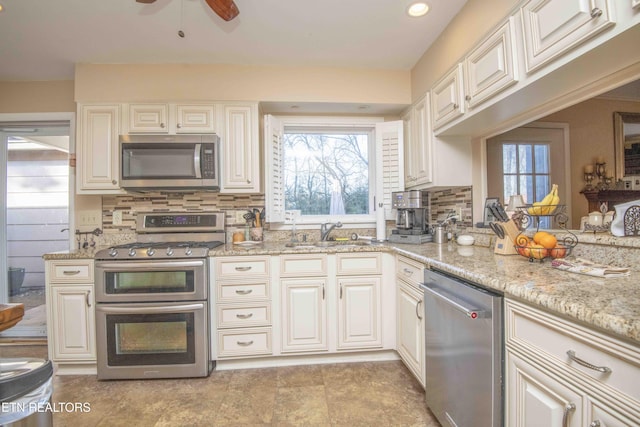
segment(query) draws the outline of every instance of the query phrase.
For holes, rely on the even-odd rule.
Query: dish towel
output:
[[[556,259],[551,262],[552,267],[570,272],[594,276],[601,277],[618,277],[627,276],[631,273],[628,268],[615,267],[607,265],[597,264],[585,259],[577,258],[575,260],[569,261],[565,259]]]

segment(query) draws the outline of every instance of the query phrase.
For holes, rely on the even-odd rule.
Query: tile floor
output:
[[[424,405],[424,391],[400,361],[392,361],[286,367],[221,371],[214,371],[209,378],[160,380],[97,381],[95,376],[63,376],[55,378],[53,402],[89,403],[90,412],[62,412],[54,414],[54,426],[215,426],[440,426]]]
[[[244,370],[214,371],[208,378],[163,380],[97,381],[95,376],[55,376],[53,403],[88,403],[89,412],[65,411],[54,414],[54,426],[137,426],[323,426],[415,426],[438,427],[438,423],[425,406],[423,390],[401,361],[298,366]],[[47,357],[46,342],[4,340],[0,344],[0,357]]]

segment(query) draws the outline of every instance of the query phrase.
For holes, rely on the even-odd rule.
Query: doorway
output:
[[[2,275],[0,279],[0,302],[24,303],[25,315],[15,327],[2,332],[1,337],[46,337],[45,276],[43,254],[69,249],[70,175],[69,162],[71,125],[68,121],[22,121],[0,122],[1,160],[4,172],[0,178],[2,185],[2,211],[0,218],[2,254],[0,260]]]
[[[489,197],[499,197],[506,206],[511,195],[519,194],[523,195],[526,203],[530,204],[541,199],[551,190],[552,184],[558,184],[560,200],[563,205],[569,221],[566,226],[571,229],[571,206],[566,204],[567,198],[571,193],[570,188],[569,146],[568,125],[560,123],[546,123],[536,122],[487,139],[487,188]],[[559,225],[554,222],[554,218],[540,218],[540,228],[554,228]]]

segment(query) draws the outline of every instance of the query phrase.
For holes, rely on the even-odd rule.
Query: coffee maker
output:
[[[392,192],[392,208],[397,210],[396,222],[395,223],[396,229],[392,230],[393,231],[388,241],[398,243],[405,243],[422,244],[433,240],[429,227],[430,211],[429,195],[428,191],[420,190]]]

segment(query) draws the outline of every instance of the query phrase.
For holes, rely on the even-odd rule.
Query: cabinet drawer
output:
[[[254,326],[267,326],[271,324],[271,305],[267,302],[261,302],[263,303],[235,305],[219,305],[217,309],[218,313],[218,328],[232,328]]]
[[[75,260],[57,260],[48,262],[48,271],[49,275],[48,280],[51,283],[94,283],[94,272],[93,268],[94,264],[92,260],[83,261]]]
[[[325,276],[327,273],[327,256],[323,254],[302,254],[298,255],[288,255],[280,257],[280,267],[281,277],[288,277]]]
[[[223,258],[217,258],[215,263],[216,269],[217,279],[237,279],[235,278],[245,279],[261,277],[268,277],[269,273],[269,257],[255,256],[249,256],[245,257]]]
[[[505,301],[506,312],[505,327],[507,344],[518,347],[551,361],[564,369],[577,370],[591,378],[596,386],[605,384],[626,394],[635,400],[640,402],[640,383],[637,379],[640,368],[640,348],[614,338],[586,328],[569,321],[512,301]],[[568,355],[569,350],[574,352],[575,356],[593,366],[592,368],[581,365]],[[605,367],[611,370],[607,373],[599,372],[595,367]]]
[[[256,328],[252,329],[231,329],[218,331],[218,357],[222,358],[224,357],[264,355],[272,354],[272,332],[271,328]]]
[[[225,283],[217,282],[217,292],[218,302],[237,302],[250,301],[262,299],[268,299],[270,296],[270,287],[268,282],[244,283]]]
[[[337,275],[356,275],[360,276],[365,275],[377,275],[382,273],[381,254],[379,253],[364,253],[360,254],[356,253],[351,253],[349,254],[337,254],[336,258],[337,264]]]
[[[398,257],[397,260],[396,270],[396,274],[397,278],[402,280],[414,286],[418,287],[420,283],[424,281],[424,272],[425,266],[419,262],[403,257]]]

